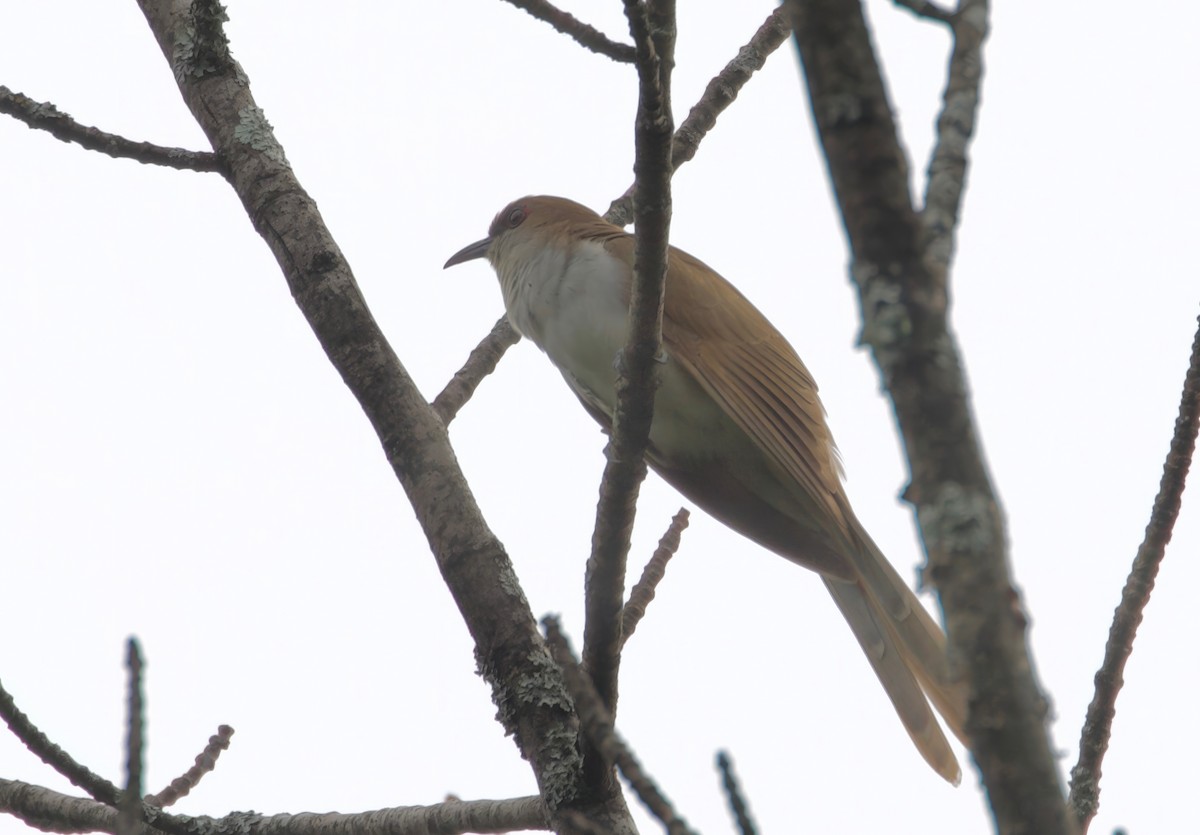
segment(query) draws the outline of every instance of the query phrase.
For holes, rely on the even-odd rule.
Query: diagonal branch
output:
[[[76,761],[65,751],[49,739],[16,705],[12,696],[0,684],[0,715],[14,735],[33,753],[74,785],[82,789],[99,802],[115,807],[120,797],[120,792],[115,785]]]
[[[753,75],[765,65],[766,60],[786,39],[791,30],[785,9],[781,7],[775,9],[733,59],[712,79],[675,134],[672,145],[672,166],[673,172],[695,156],[700,144],[709,131],[714,127],[719,116],[737,97],[740,91]],[[605,216],[607,221],[623,226],[627,225],[633,218],[633,186],[627,192],[611,204]]]
[[[184,100],[214,148],[228,164],[230,182],[254,226],[276,258],[298,306],[328,356],[369,419],[425,533],[436,562],[474,640],[480,675],[491,685],[500,720],[530,763],[553,820],[572,804],[604,821],[625,822],[629,815],[620,796],[585,796],[572,707],[504,548],[486,524],[456,460],[441,419],[426,402],[371,315],[350,268],[314,203],[301,185],[262,110],[254,102],[247,73],[232,59],[222,25],[226,13],[217,0],[139,0],[140,6],[174,74]]]
[[[506,0],[511,4],[525,11],[532,16],[548,23],[558,31],[571,37],[587,49],[622,63],[635,63],[635,47],[613,41],[597,29],[579,20],[569,13],[558,8],[545,0]]]
[[[430,404],[444,424],[448,425],[471,397],[484,378],[493,372],[506,351],[521,339],[506,317],[500,317],[489,333],[469,355],[466,362]]]
[[[636,235],[628,334],[616,390],[617,402],[602,481],[591,553],[587,565],[583,662],[608,710],[615,714],[626,562],[640,485],[647,471],[643,456],[648,443],[658,374],[656,366],[661,352],[661,324],[667,260],[667,238],[671,211],[670,196],[672,118],[663,80],[673,58],[672,26],[663,25],[663,19],[673,14],[673,7],[664,5],[655,13],[656,27],[653,32],[645,3],[625,0],[625,9],[638,53],[639,97],[635,121]],[[589,780],[599,778],[599,772],[589,769]],[[585,755],[585,767],[598,764]]]
[[[1081,833],[1086,833],[1099,805],[1099,785],[1102,761],[1108,747],[1117,696],[1123,685],[1123,669],[1132,652],[1134,640],[1181,507],[1182,496],[1200,428],[1200,333],[1198,329],[1193,344],[1174,432],[1143,541],[1138,550],[1111,627],[1102,664],[1095,677],[1095,695],[1088,709],[1081,735],[1079,761],[1071,771],[1069,804],[1078,822]]]
[[[693,835],[686,823],[642,766],[628,746],[616,733],[611,712],[607,709],[593,683],[576,660],[556,618],[545,617],[543,623],[554,659],[562,669],[567,685],[577,709],[586,737],[597,750],[605,762],[616,765],[649,811],[662,822],[670,835]]]
[[[966,676],[971,692],[967,732],[1001,832],[1068,833],[1072,828],[1046,729],[1046,703],[1034,678],[1025,637],[1026,621],[1010,573],[1004,521],[979,443],[957,343],[948,325],[948,258],[926,258],[927,229],[913,206],[908,181],[908,166],[859,0],[789,0],[788,4],[818,130],[852,254],[852,272],[864,321],[863,338],[870,346],[893,404],[912,475],[906,498],[913,503],[930,564],[927,575],[938,592],[944,610],[952,658]],[[988,0],[964,0],[957,17],[952,83],[978,84],[981,46],[987,27]],[[956,153],[964,165],[976,99],[964,89],[948,95],[947,112],[969,113]],[[948,236],[957,217],[958,196],[942,207],[952,207]],[[943,206],[943,195],[933,192],[929,203]],[[950,150],[943,135],[942,156]],[[931,182],[943,174],[939,164]]]
[[[50,103],[37,101],[0,84],[0,112],[12,116],[33,129],[44,130],[64,142],[74,142],[86,149],[102,152],[115,158],[128,158],[143,163],[201,172],[221,172],[223,168],[216,154],[161,146],[146,142],[138,142],[79,123]]]
[[[675,515],[639,578],[622,610],[622,646],[631,636],[644,615],[649,604],[655,597],[657,584],[665,577],[666,565],[675,554],[680,545],[682,532],[688,526],[690,513],[682,507]]]
[[[160,792],[145,797],[145,801],[148,805],[163,808],[171,806],[196,788],[203,777],[214,770],[221,752],[228,749],[234,729],[226,724],[218,727],[218,733],[210,737],[207,744],[200,754],[195,757],[194,765]]]

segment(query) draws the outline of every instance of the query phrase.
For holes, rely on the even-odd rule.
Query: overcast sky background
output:
[[[0,677],[28,715],[73,756],[112,779],[120,779],[125,637],[137,634],[148,658],[148,782],[154,791],[187,768],[220,722],[237,728],[232,746],[180,813],[348,811],[533,793],[534,778],[496,722],[487,686],[475,676],[471,642],[374,434],[293,304],[279,270],[223,179],[91,154],[0,117]],[[1068,771],[1115,604],[1148,517],[1174,420],[1200,298],[1193,248],[1200,167],[1194,145],[1200,8],[1184,3],[1137,15],[1123,5],[997,3],[954,273],[953,310],[987,453],[1010,522],[1014,573],[1030,613],[1037,670],[1053,701],[1055,744]],[[560,193],[602,210],[631,183],[635,70],[590,53],[504,2],[342,4],[229,0],[231,45],[301,181],[316,200],[400,358],[432,399],[503,310],[495,278],[483,262],[442,273],[446,257],[484,234],[494,212],[522,193]],[[732,832],[712,762],[717,748],[731,751],[762,833],[965,833],[992,829],[973,765],[953,790],[923,765],[820,582],[695,512],[682,549],[623,659],[619,728],[689,822],[705,833]],[[675,179],[673,239],[735,282],[793,342],[819,381],[859,517],[906,578],[921,562],[893,420],[868,354],[855,347],[859,324],[844,245],[790,42],[774,55]],[[560,611],[577,644],[603,438],[538,350],[520,343],[451,426],[453,445],[486,517],[511,554],[536,614]],[[1197,655],[1192,591],[1200,586],[1200,506],[1192,486],[1126,674],[1093,832],[1169,833],[1195,817]],[[206,149],[135,2],[5,2],[0,83],[128,138]],[[882,1],[867,4],[920,192],[948,57],[948,33]],[[770,2],[680,4],[676,120],[773,8]],[[635,575],[683,499],[651,475],[643,491],[630,569]],[[0,776],[70,789],[9,736],[0,734]],[[626,37],[619,1],[562,4],[611,35]],[[1,835],[26,831],[14,818],[0,818]]]

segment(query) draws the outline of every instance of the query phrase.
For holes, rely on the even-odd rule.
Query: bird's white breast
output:
[[[500,258],[498,265],[508,317],[516,329],[544,350],[578,396],[611,417],[615,407],[618,356],[625,346],[628,324],[629,268],[595,241],[579,241],[569,249],[544,246],[519,254],[524,257]],[[660,368],[660,385],[656,399],[651,442],[665,461],[709,455],[716,457],[732,449],[749,452],[748,440],[735,423],[669,355]]]

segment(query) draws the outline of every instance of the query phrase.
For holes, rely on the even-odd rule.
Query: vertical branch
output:
[[[1001,833],[1066,833],[1072,830],[1046,728],[1046,704],[1035,681],[1025,639],[1027,621],[1011,579],[1004,521],[981,449],[969,401],[960,353],[948,321],[948,263],[966,161],[966,141],[973,126],[988,9],[987,0],[965,0],[955,17],[955,47],[937,148],[931,168],[928,218],[918,215],[909,190],[908,165],[859,0],[788,0],[812,109],[852,253],[852,274],[861,305],[864,341],[870,346],[893,404],[912,474],[906,497],[913,504],[931,568],[926,575],[937,590],[944,610],[952,659],[966,675],[971,691],[967,731]],[[930,240],[941,241],[942,257],[926,257]]]
[[[126,664],[128,672],[126,756],[126,784],[119,803],[119,813],[116,830],[118,835],[133,835],[140,830],[142,814],[144,733],[143,661],[137,639],[130,638],[127,643],[127,653]]]
[[[1200,427],[1200,333],[1199,329],[1194,340],[1174,432],[1143,541],[1136,555],[1111,627],[1102,664],[1095,677],[1095,695],[1088,709],[1081,735],[1079,761],[1071,771],[1069,804],[1079,824],[1080,831],[1085,833],[1097,811],[1102,761],[1108,747],[1117,696],[1123,684],[1123,669],[1132,652],[1134,639],[1181,506],[1182,495]]]
[[[639,489],[647,471],[643,456],[648,442],[657,378],[656,366],[661,352],[661,325],[671,207],[670,187],[673,123],[663,84],[664,73],[670,72],[660,60],[659,48],[672,55],[674,25],[665,22],[672,9],[668,2],[660,3],[652,14],[657,28],[651,31],[651,14],[643,2],[625,0],[625,9],[637,52],[639,96],[635,125],[635,209],[636,237],[629,333],[617,386],[617,404],[597,511],[597,520],[586,574],[586,622],[582,660],[608,710],[615,713],[626,561]],[[584,756],[589,781],[607,781],[612,773],[591,751]]]

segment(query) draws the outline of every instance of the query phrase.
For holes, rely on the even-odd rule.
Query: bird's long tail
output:
[[[931,701],[952,732],[965,744],[966,684],[952,679],[945,652],[945,638],[941,630],[871,540],[864,535],[863,546],[854,559],[860,578],[853,583],[824,577],[825,584],[856,637],[916,747],[928,763],[947,781],[957,785],[961,778],[958,762],[930,707]]]

